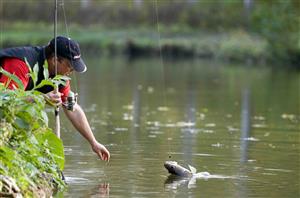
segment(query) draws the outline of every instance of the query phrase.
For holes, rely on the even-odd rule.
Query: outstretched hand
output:
[[[104,145],[101,144],[97,142],[93,144],[92,147],[93,151],[98,155],[100,159],[105,161],[109,161],[110,157],[110,153],[109,152]]]

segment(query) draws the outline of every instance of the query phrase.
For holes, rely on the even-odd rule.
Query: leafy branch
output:
[[[33,82],[33,88],[32,90],[34,91],[44,86],[48,86],[46,85],[53,87],[54,89],[58,88],[59,85],[65,85],[68,80],[70,80],[70,78],[66,76],[60,75],[56,75],[55,77],[51,78],[49,78],[49,74],[48,65],[47,61],[45,61],[43,67],[44,67],[43,71],[43,75],[44,79],[38,84],[36,83],[38,82],[39,66],[37,62],[32,69],[25,57],[25,61],[29,71],[28,75],[30,76]],[[14,81],[16,84],[18,89],[24,90],[25,89],[24,85],[20,79],[15,75],[11,73],[7,72],[7,71],[0,67],[0,73],[1,73],[9,78],[9,80],[6,84],[6,88],[8,87],[11,81]]]
[[[19,89],[24,90],[24,86],[21,80],[15,75],[8,72],[1,67],[0,68],[0,73],[1,73],[9,78],[9,80],[6,84],[5,87],[7,88],[9,85],[11,81],[11,80],[15,82],[17,85]]]
[[[32,70],[29,64],[25,58],[26,65],[28,66],[29,71],[29,75],[33,81],[34,86],[32,90],[36,90],[44,86],[48,85],[54,88],[54,89],[58,88],[59,85],[65,85],[68,80],[70,80],[70,78],[66,76],[61,75],[57,75],[53,78],[49,78],[48,62],[46,60],[44,63],[43,68],[43,75],[44,79],[38,84],[37,83],[38,79],[39,69],[38,63],[35,64]]]

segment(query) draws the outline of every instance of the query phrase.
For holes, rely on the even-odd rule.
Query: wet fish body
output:
[[[193,173],[189,170],[179,165],[177,162],[173,161],[167,161],[164,163],[164,167],[168,170],[168,172],[171,174],[182,177],[192,177],[193,175]]]
[[[211,178],[217,179],[236,178],[234,177],[219,175],[212,175],[208,172],[197,172],[196,168],[193,168],[195,167],[189,165],[189,170],[181,166],[175,161],[165,161],[164,166],[168,171],[171,175],[169,175],[169,176],[165,182],[165,184],[168,188],[175,189],[180,186],[186,184],[188,188],[192,188],[195,187],[196,181],[198,179],[213,179]]]

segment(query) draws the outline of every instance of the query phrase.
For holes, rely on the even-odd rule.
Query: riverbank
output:
[[[1,159],[0,166],[0,197],[50,197],[54,191],[64,189],[65,184],[61,177],[61,172],[64,166],[64,154],[62,142],[55,135],[47,125],[48,121],[47,115],[44,111],[45,102],[41,95],[37,95],[32,92],[27,92],[20,90],[11,91],[6,89],[1,83],[0,85],[0,155]]]
[[[87,27],[71,26],[68,30],[70,36],[80,43],[83,53],[98,53],[111,55],[124,54],[131,57],[142,56],[160,56],[160,52],[164,58],[195,58],[218,59],[228,61],[234,61],[252,63],[263,63],[271,60],[271,54],[268,53],[268,46],[266,40],[254,34],[249,33],[239,29],[228,32],[215,32],[195,31],[189,28],[171,27],[159,27],[159,33],[157,27],[142,27],[135,29],[131,28],[127,29],[110,29],[98,27]],[[52,27],[42,23],[33,24],[15,23],[14,25],[4,26],[2,33],[1,40],[2,48],[6,47],[28,45],[45,45],[53,35]],[[67,35],[66,28],[60,25],[58,29],[63,31],[59,31],[59,34]]]
[[[230,1],[175,1],[171,0],[155,1],[129,1],[70,1],[60,4],[58,11],[58,22],[63,24],[58,27],[58,31],[65,35],[69,32],[70,36],[80,41],[84,48],[91,49],[90,53],[97,53],[102,52],[110,54],[126,54],[131,57],[140,56],[161,56],[175,58],[179,57],[217,59],[221,61],[236,62],[258,65],[258,63],[265,63],[283,68],[290,66],[300,69],[300,48],[299,25],[300,19],[298,10],[300,6],[299,1],[295,0],[282,1],[278,0],[269,2],[261,1],[246,1],[242,2]],[[14,2],[7,1],[1,4],[2,16],[0,22],[2,47],[29,44],[45,44],[53,35],[53,2],[38,1]],[[69,24],[67,32],[64,23]],[[24,10],[29,14],[23,15]]]

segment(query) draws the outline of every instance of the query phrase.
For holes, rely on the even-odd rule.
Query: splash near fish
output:
[[[185,168],[177,163],[176,161],[166,161],[164,164],[164,166],[168,171],[170,174],[181,177],[186,178],[194,178],[198,179],[199,178],[208,179],[213,178],[217,179],[234,178],[234,177],[229,176],[217,175],[213,175],[208,172],[198,172],[197,174],[197,169],[190,165],[188,165],[189,167],[189,169]]]
[[[197,178],[198,179],[218,179],[235,178],[235,177],[219,175],[213,175],[208,172],[197,172],[196,168],[192,167],[194,166],[188,165],[189,169],[186,168],[180,165],[175,161],[165,161],[164,166],[168,171],[171,175],[166,179],[165,183],[166,187],[173,189],[177,189],[178,187],[183,185],[187,185],[188,188],[192,188],[195,187]]]

